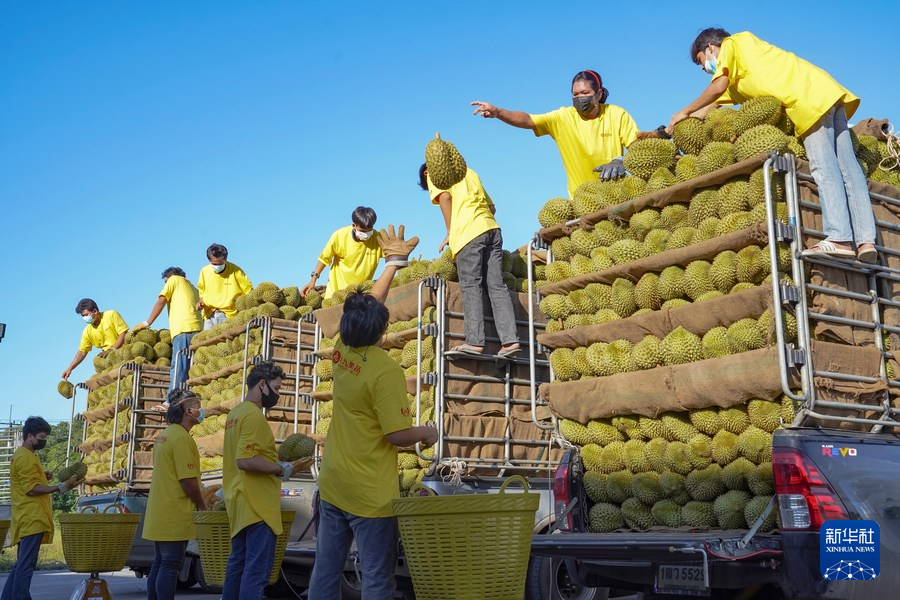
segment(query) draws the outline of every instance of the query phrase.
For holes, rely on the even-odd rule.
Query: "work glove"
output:
[[[149,327],[148,321],[144,321],[133,327],[130,331],[131,333],[135,333],[141,330],[145,329]]]
[[[593,169],[594,172],[598,172],[600,178],[604,180],[617,179],[626,175],[626,171],[622,157],[615,158],[605,165],[601,165]]]
[[[74,475],[68,479],[64,482],[59,483],[57,487],[60,493],[65,493],[76,487],[81,484],[84,480],[84,478],[78,478],[77,475]]]
[[[378,238],[378,242],[381,247],[385,260],[385,266],[389,266],[404,267],[408,265],[408,256],[414,249],[419,241],[419,237],[414,237],[408,240],[404,239],[405,226],[401,224],[395,233],[393,225],[388,225],[388,229],[382,229]]]
[[[277,462],[278,465],[283,468],[283,472],[278,478],[284,482],[288,480],[291,476],[293,472],[293,468],[291,462]]]

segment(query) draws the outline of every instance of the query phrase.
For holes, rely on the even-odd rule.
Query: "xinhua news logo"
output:
[[[880,529],[878,524],[871,520],[831,520],[825,522],[820,529],[820,572],[825,579],[834,580],[871,580],[877,578],[880,572]]]

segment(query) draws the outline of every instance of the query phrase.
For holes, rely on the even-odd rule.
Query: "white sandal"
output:
[[[842,259],[856,260],[856,253],[852,250],[839,247],[835,244],[827,240],[824,240],[819,242],[812,247],[801,252],[801,256],[806,257]]]

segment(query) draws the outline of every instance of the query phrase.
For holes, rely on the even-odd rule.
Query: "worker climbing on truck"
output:
[[[87,324],[83,331],[79,348],[70,364],[62,374],[62,379],[67,380],[71,373],[84,359],[94,346],[101,349],[101,355],[119,348],[123,345],[128,326],[118,312],[114,310],[99,311],[97,303],[92,298],[83,298],[76,306],[75,311]]]

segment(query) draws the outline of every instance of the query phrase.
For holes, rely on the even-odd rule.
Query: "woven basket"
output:
[[[220,586],[224,584],[226,569],[231,550],[231,537],[228,513],[223,511],[195,511],[193,515],[193,521],[195,525],[201,563],[205,582],[210,585]],[[269,584],[274,584],[277,580],[296,511],[282,511],[282,519],[283,531],[276,539],[275,557],[269,579]]]
[[[0,548],[5,547],[6,545],[6,538],[10,528],[11,524],[11,520],[0,520]]]
[[[83,573],[118,571],[123,569],[131,549],[140,520],[142,515],[122,512],[109,513],[110,509],[122,511],[121,505],[111,505],[102,513],[98,513],[94,507],[87,507],[79,513],[59,515],[59,521],[64,557],[70,571]],[[91,508],[95,512],[88,512]]]
[[[416,496],[394,500],[393,504],[417,600],[522,600],[536,512],[539,504],[539,494],[527,492],[527,482],[520,476],[512,476],[503,483],[498,494],[470,494],[454,496]],[[506,493],[506,487],[513,482],[520,482],[527,493],[521,494]]]

